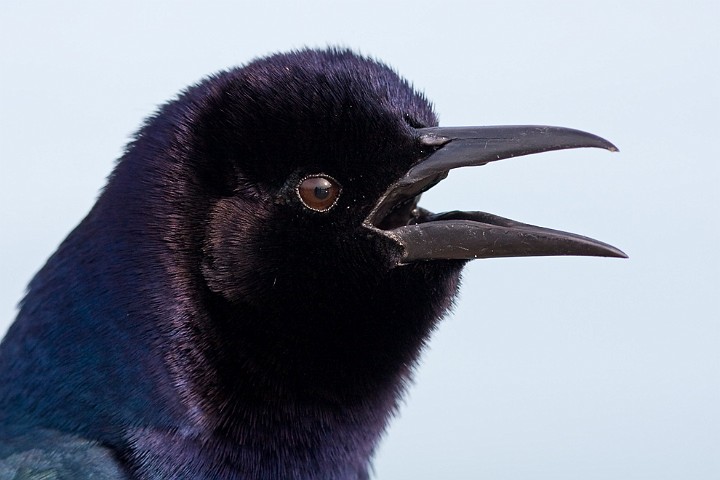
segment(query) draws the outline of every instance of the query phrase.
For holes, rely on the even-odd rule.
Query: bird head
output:
[[[276,305],[278,296],[317,301],[336,299],[344,284],[351,292],[396,270],[421,275],[444,269],[456,271],[470,259],[496,257],[542,255],[578,255],[623,256],[622,252],[606,244],[585,237],[520,223],[482,212],[451,212],[434,214],[418,205],[419,195],[446,177],[450,169],[484,164],[516,156],[565,148],[596,147],[615,150],[613,144],[588,133],[557,127],[520,126],[440,128],[430,103],[384,64],[345,51],[299,51],[265,58],[238,69],[212,77],[185,94],[193,118],[175,125],[192,131],[189,153],[184,154],[196,166],[191,178],[203,180],[202,195],[209,198],[207,216],[200,222],[208,227],[203,236],[202,272],[211,290],[228,300]]]

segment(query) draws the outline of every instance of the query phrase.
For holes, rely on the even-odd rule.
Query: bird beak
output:
[[[365,221],[365,227],[390,238],[401,247],[400,264],[425,260],[570,255],[615,257],[626,258],[624,253],[611,245],[583,236],[522,223],[482,212],[463,212],[457,211],[435,214],[417,206],[420,195],[446,177],[449,170],[460,167],[477,166],[504,159],[547,151],[575,148],[594,147],[617,151],[613,144],[597,136],[581,131],[559,127],[535,126],[492,126],[488,127],[437,127],[417,129],[417,139],[423,150],[432,152],[412,166],[406,174],[388,188]]]

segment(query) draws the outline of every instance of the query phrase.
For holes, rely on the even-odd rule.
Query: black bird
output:
[[[612,246],[581,236],[533,226],[481,212],[432,213],[418,206],[419,195],[446,177],[448,170],[549,150],[588,147],[616,150],[611,143],[588,133],[557,127],[440,127],[429,102],[387,66],[343,49],[277,54],[210,77],[187,90],[146,121],[115,168],[94,207],[35,276],[0,349],[0,478],[285,479],[365,479],[379,439],[397,408],[424,342],[452,303],[463,266],[473,258],[543,255],[625,256]]]

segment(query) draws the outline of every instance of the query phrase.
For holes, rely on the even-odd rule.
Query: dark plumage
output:
[[[512,135],[477,136],[483,129],[430,129],[438,124],[429,102],[386,66],[344,50],[302,51],[260,59],[244,67],[213,75],[165,105],[142,127],[113,172],[95,206],[32,280],[18,315],[0,347],[0,459],[0,478],[28,478],[48,470],[60,478],[91,478],[366,479],[373,450],[399,402],[424,341],[453,302],[461,269],[468,259],[491,256],[570,254],[621,256],[614,248],[586,238],[528,226],[479,212],[454,212],[438,216],[416,206],[418,193],[439,181],[448,169],[544,150],[585,146],[613,147],[603,139],[575,131],[524,126],[519,148],[516,128],[502,128]],[[482,153],[459,161],[452,148]],[[477,235],[494,239],[492,244],[478,244]],[[487,143],[499,141],[497,152]]]

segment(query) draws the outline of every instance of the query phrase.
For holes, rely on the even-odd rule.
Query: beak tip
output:
[[[611,248],[613,249],[608,249],[605,256],[612,258],[619,258],[626,259],[630,257],[626,254],[626,253],[621,250],[614,247]]]
[[[599,137],[595,137],[599,140],[599,144],[594,145],[604,149],[605,149],[611,152],[619,152],[619,148],[611,142],[609,141],[604,138],[597,136]]]

